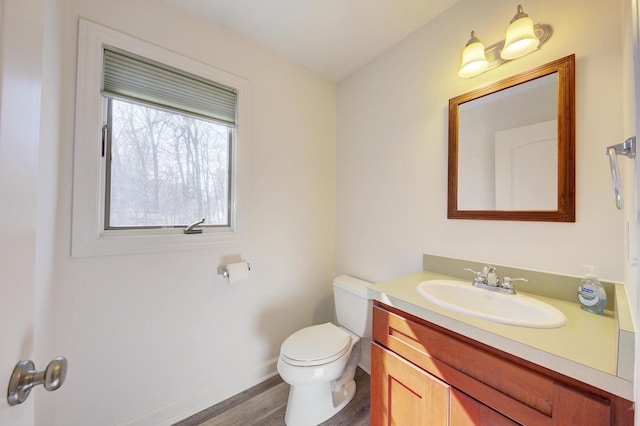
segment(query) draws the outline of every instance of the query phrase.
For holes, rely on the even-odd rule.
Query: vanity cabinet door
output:
[[[580,392],[558,383],[556,383],[554,389],[554,407],[553,424],[558,426],[567,425],[595,425],[600,426],[613,425],[611,405],[609,401],[605,400]],[[618,424],[623,424],[621,418]]]
[[[519,424],[515,422],[435,377],[390,351],[374,343],[372,347],[371,382],[371,425],[403,425],[438,426],[442,425],[463,426],[489,425],[494,426],[515,426]]]
[[[371,352],[371,408],[370,421],[372,426],[385,425],[398,425],[443,426],[448,425],[449,397],[450,386],[400,357],[374,343]]]

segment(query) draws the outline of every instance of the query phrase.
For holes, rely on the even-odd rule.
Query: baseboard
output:
[[[275,357],[250,371],[221,383],[215,384],[200,391],[131,418],[116,424],[118,426],[168,426],[199,412],[270,378],[277,374],[276,368],[278,357]]]

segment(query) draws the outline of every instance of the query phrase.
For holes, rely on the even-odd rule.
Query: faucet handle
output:
[[[474,274],[473,285],[479,284],[485,284],[486,282],[486,277],[487,276],[483,275],[482,271],[476,271],[470,268],[464,268],[465,271],[468,271],[473,273]]]
[[[502,281],[501,287],[508,289],[513,289],[513,285],[512,282],[515,281],[523,281],[528,282],[528,280],[524,278],[513,278],[507,277],[505,276]]]
[[[470,268],[464,268],[465,271],[468,271],[474,273],[476,275],[477,275],[481,272],[480,271],[476,271]]]

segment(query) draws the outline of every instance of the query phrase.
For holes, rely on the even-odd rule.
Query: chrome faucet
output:
[[[487,268],[486,275],[487,280],[487,284],[490,286],[495,287],[500,285],[500,279],[497,273],[495,268],[487,265],[485,268]],[[483,271],[484,273],[484,269],[483,267]]]
[[[504,277],[502,280],[498,275],[496,269],[490,265],[485,265],[480,271],[476,271],[469,268],[464,268],[464,270],[474,273],[474,278],[471,284],[476,287],[511,295],[516,294],[515,290],[512,283],[514,281],[528,281],[523,278],[516,278]]]

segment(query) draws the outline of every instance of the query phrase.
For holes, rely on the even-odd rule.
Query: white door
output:
[[[6,391],[11,373],[17,362],[24,359],[33,359],[34,347],[34,310],[36,274],[36,202],[42,63],[42,40],[44,8],[44,0],[3,0],[0,4],[0,314],[0,421],[0,425],[25,426],[34,424],[34,402],[33,393],[42,389],[36,389],[25,403],[11,407],[6,401]]]
[[[557,210],[558,145],[557,136],[557,119],[530,125],[499,131],[495,135],[495,201],[497,210]]]

